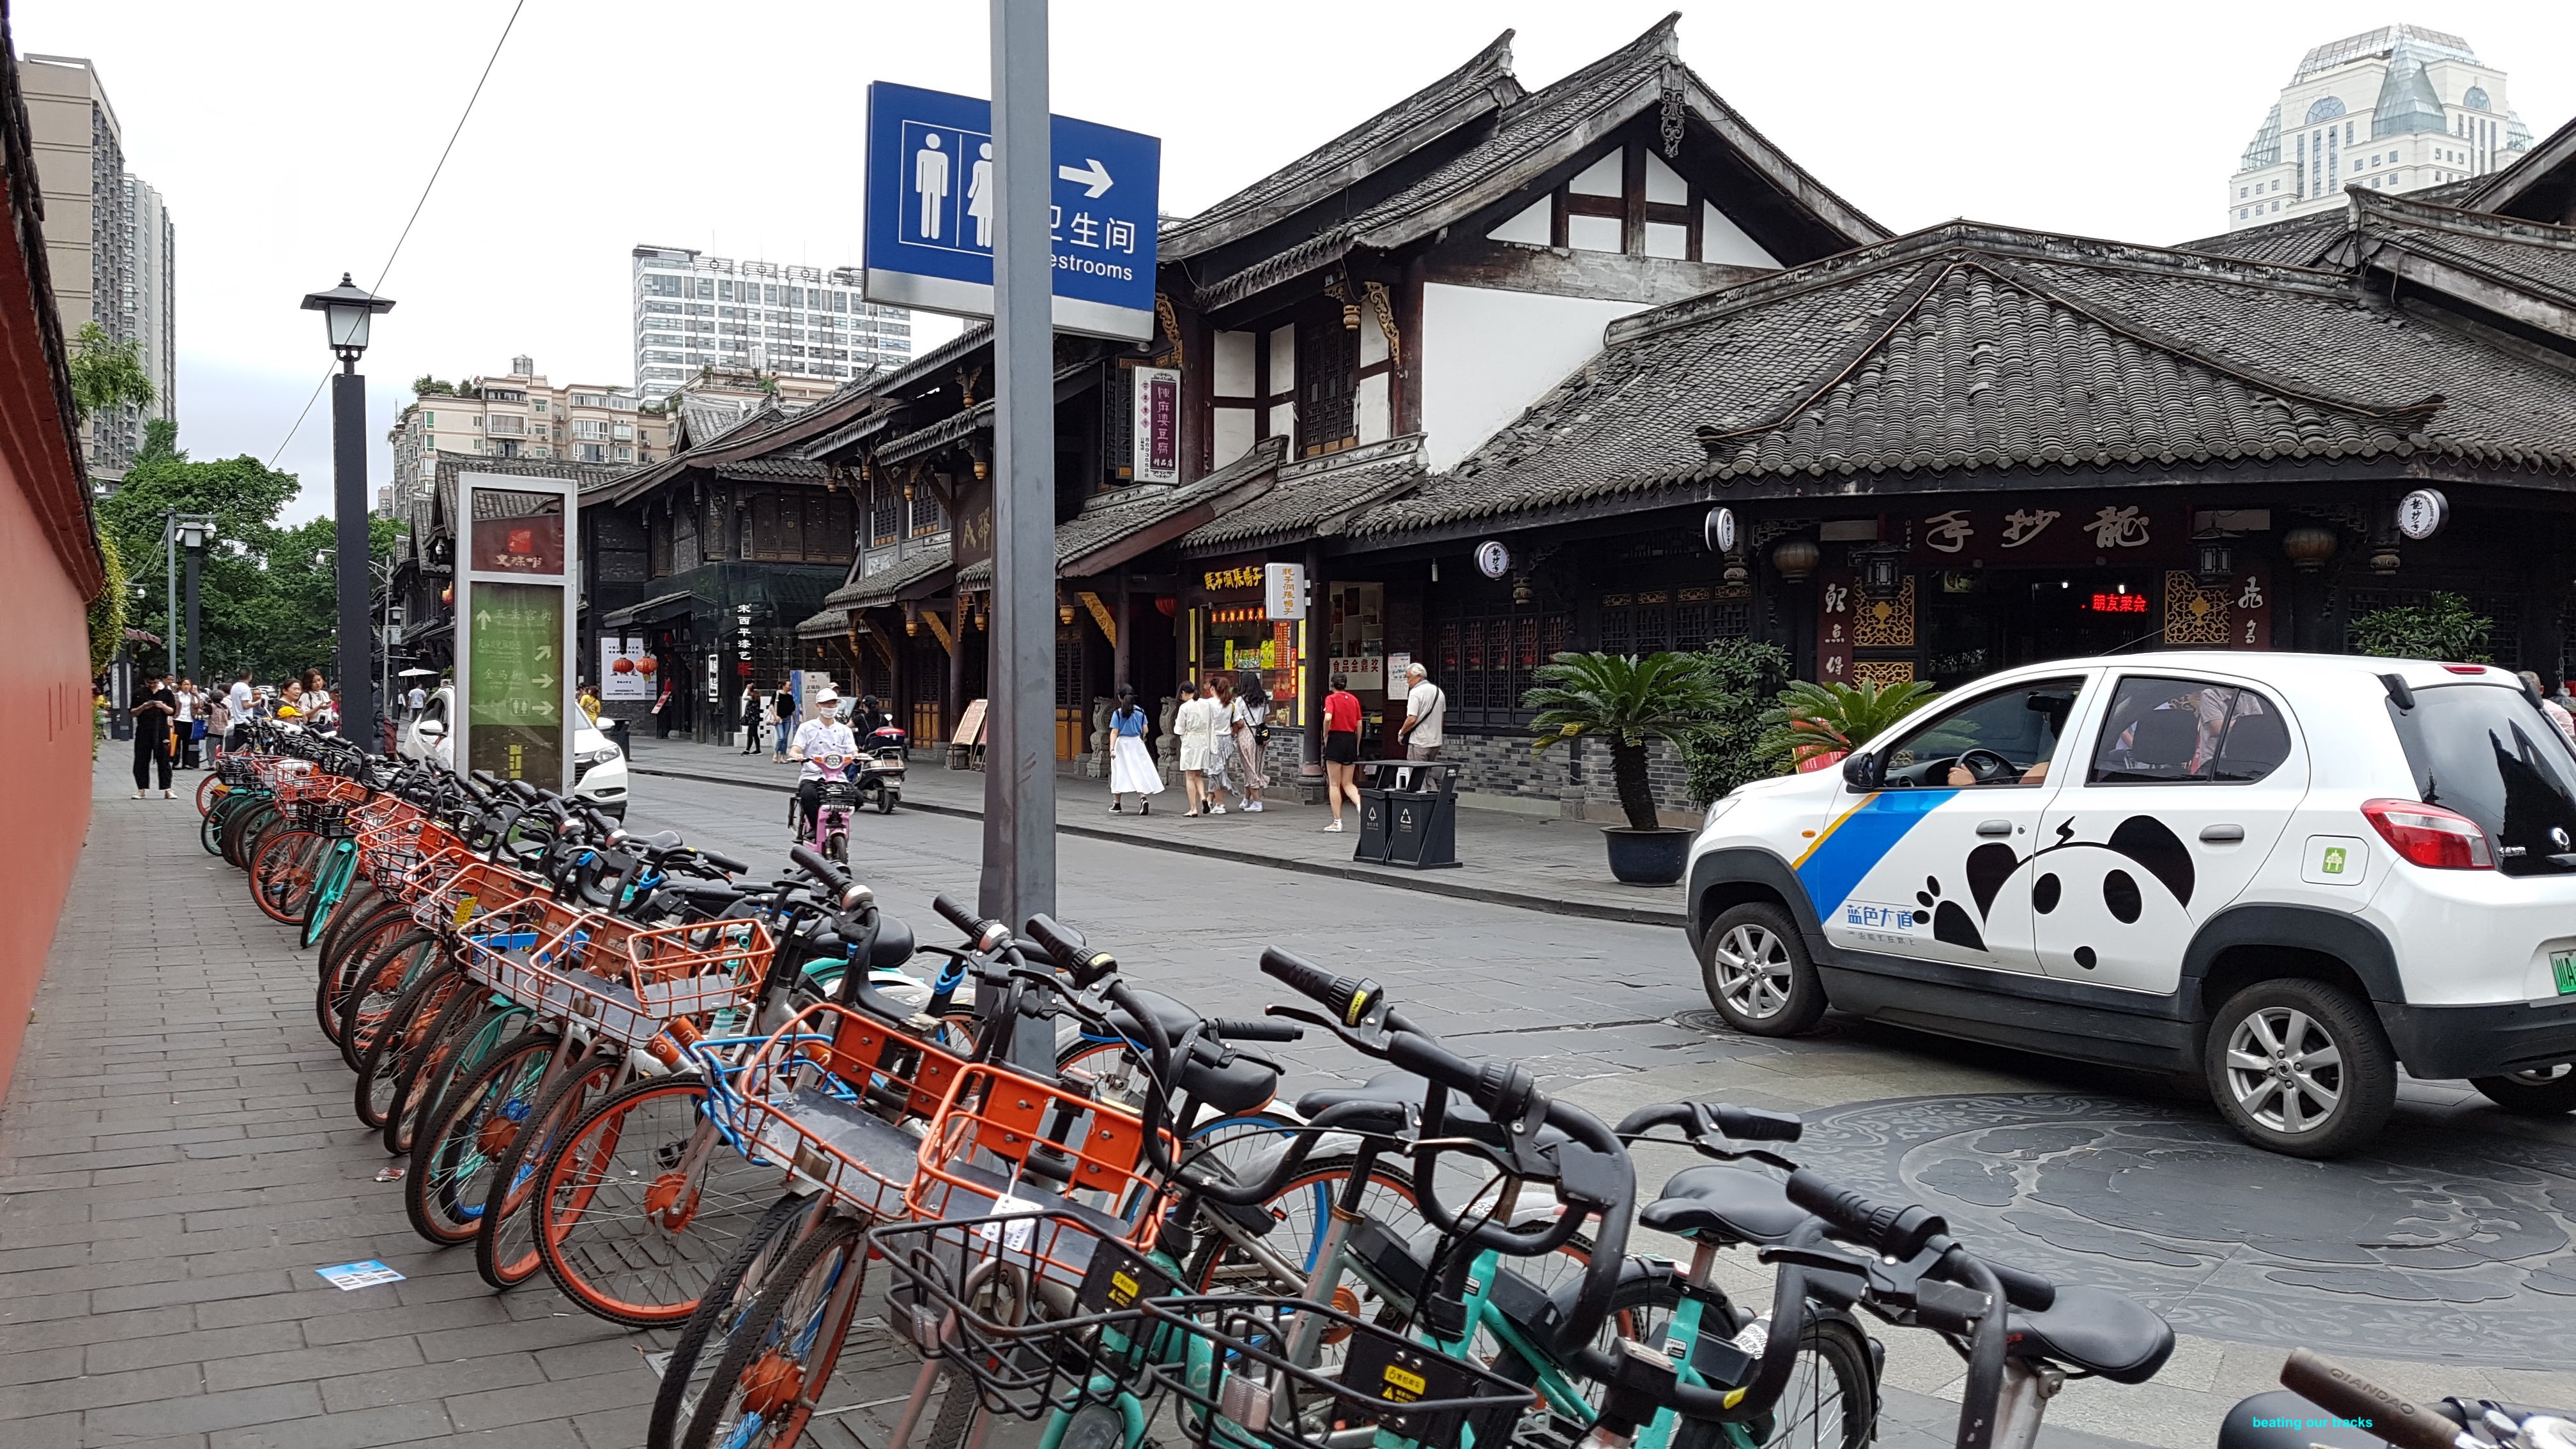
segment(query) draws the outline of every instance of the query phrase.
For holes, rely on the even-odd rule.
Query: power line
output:
[[[391,271],[471,114],[526,1],[516,0],[512,11],[444,148],[373,286],[368,290],[380,293]],[[272,469],[301,427],[331,376],[331,369],[327,369],[269,462]]]

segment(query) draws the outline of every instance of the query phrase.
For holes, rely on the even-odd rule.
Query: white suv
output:
[[[2576,751],[2515,676],[2495,667],[2319,655],[2176,653],[2052,662],[2001,673],[1941,696],[1834,769],[1750,783],[1711,806],[1688,868],[1688,926],[1713,1004],[1740,1031],[1783,1036],[1811,1029],[1827,1006],[1895,1024],[2058,1055],[2205,1076],[2220,1112],[2251,1142],[2295,1156],[2330,1156],[2364,1143],[2390,1115],[2399,1065],[2420,1078],[2463,1078],[2503,1108],[2540,1114],[2576,1106]]]
[[[579,718],[574,733],[575,797],[618,821],[625,819],[629,795],[629,778],[624,756],[615,743],[585,718]],[[432,693],[422,714],[406,722],[398,738],[398,752],[401,758],[428,761],[453,769],[453,746],[450,723],[454,708],[453,686],[443,686]]]

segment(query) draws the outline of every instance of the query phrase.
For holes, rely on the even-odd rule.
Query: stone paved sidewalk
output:
[[[1515,811],[1464,806],[1457,811],[1457,868],[1422,871],[1355,863],[1357,817],[1346,809],[1346,833],[1327,833],[1328,808],[1298,804],[1293,787],[1271,790],[1262,813],[1188,818],[1185,797],[1177,786],[1160,794],[1151,815],[1111,814],[1104,780],[1057,777],[1059,832],[1554,913],[1658,925],[1684,924],[1681,888],[1626,886],[1610,878],[1598,824]],[[649,810],[656,775],[789,790],[796,779],[794,768],[726,746],[640,737],[632,740],[633,793]],[[985,775],[917,761],[909,772],[899,808],[981,817]],[[862,833],[880,829],[872,812],[861,824]]]
[[[189,803],[131,800],[110,769],[93,782],[96,815],[0,1123],[0,1443],[11,1449],[313,1449],[410,1444],[493,1444],[528,1449],[637,1449],[657,1381],[643,1360],[670,1336],[633,1334],[580,1313],[541,1277],[498,1296],[475,1275],[470,1247],[433,1251],[408,1227],[396,1185],[373,1180],[390,1160],[351,1114],[353,1078],[313,1021],[311,958],[251,905],[240,872],[201,852]],[[316,1267],[373,1258],[406,1275],[404,1282],[341,1292],[317,1276]],[[901,1366],[844,1375],[852,1403],[904,1392],[910,1371]],[[837,1425],[820,1443],[851,1444]]]

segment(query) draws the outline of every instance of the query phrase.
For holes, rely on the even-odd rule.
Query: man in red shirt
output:
[[[1356,783],[1361,705],[1357,697],[1347,689],[1347,676],[1338,672],[1331,677],[1331,691],[1323,702],[1324,730],[1323,760],[1332,817],[1326,832],[1343,832],[1342,805],[1346,796],[1356,811],[1361,801]]]

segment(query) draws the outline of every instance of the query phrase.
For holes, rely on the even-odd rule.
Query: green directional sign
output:
[[[471,590],[470,617],[460,621],[468,632],[471,665],[467,671],[470,768],[488,770],[503,779],[524,779],[552,789],[564,778],[567,724],[563,716],[564,681],[570,662],[563,658],[565,588],[558,584],[484,582]]]

